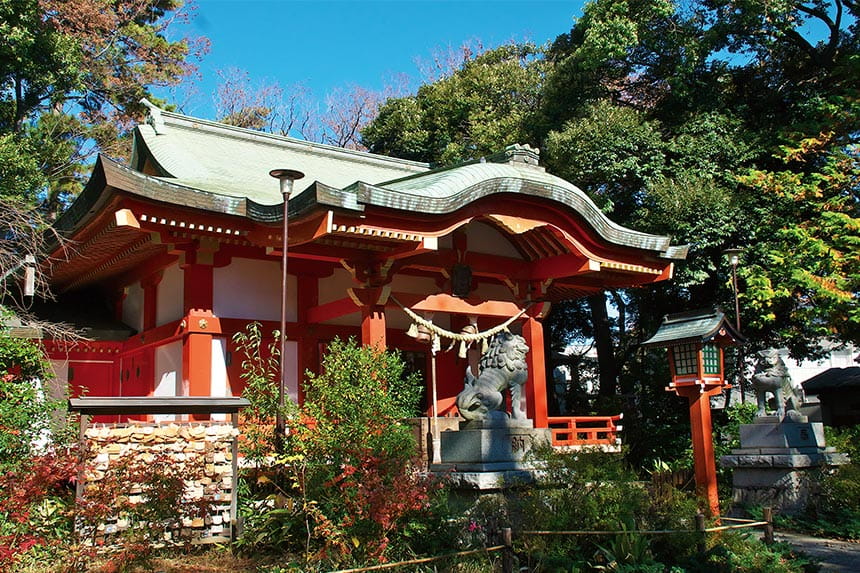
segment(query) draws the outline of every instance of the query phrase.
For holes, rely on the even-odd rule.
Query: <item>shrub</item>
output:
[[[72,506],[74,499],[74,489],[71,484],[77,469],[75,457],[64,452],[46,454],[26,459],[18,464],[16,469],[8,469],[0,475],[0,570],[7,571],[25,554],[41,547],[51,547],[62,539],[68,539],[72,532]]]
[[[0,472],[13,471],[27,464],[31,454],[39,454],[49,450],[53,443],[63,447],[72,441],[76,429],[65,416],[65,403],[52,398],[43,391],[43,384],[54,376],[39,345],[32,340],[12,336],[5,327],[4,309],[0,305]],[[37,444],[41,445],[42,452],[38,449]]]
[[[359,346],[354,340],[344,341],[336,339],[330,345],[321,365],[322,374],[307,373],[304,402],[291,417],[283,449],[275,464],[259,474],[248,488],[259,497],[250,504],[255,514],[246,524],[247,530],[239,547],[300,553],[305,564],[324,563],[337,565],[349,562],[384,561],[388,555],[407,548],[391,548],[392,541],[408,544],[420,527],[420,516],[430,512],[433,485],[417,472],[413,463],[416,449],[412,429],[405,419],[415,414],[419,389],[415,379],[406,376],[403,363],[396,354]]]
[[[248,325],[245,331],[238,332],[232,337],[243,357],[240,377],[246,385],[241,396],[249,400],[250,406],[244,409],[241,414],[242,433],[241,450],[244,456],[253,464],[259,467],[267,464],[266,457],[276,453],[275,423],[278,407],[278,391],[280,376],[280,350],[279,345],[280,333],[275,330],[273,342],[263,348],[263,335],[260,323],[254,322]],[[295,404],[286,399],[283,415],[285,419],[295,417]]]
[[[802,573],[811,567],[811,562],[794,552],[789,544],[776,544],[769,546],[751,537],[749,533],[724,532],[710,537],[708,551],[703,555],[696,555],[679,562],[686,572],[695,573]]]

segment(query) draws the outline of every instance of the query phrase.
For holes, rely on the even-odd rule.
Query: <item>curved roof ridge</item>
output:
[[[615,222],[599,209],[587,194],[575,185],[532,165],[521,163],[469,162],[455,166],[443,168],[374,185],[363,182],[356,187],[362,202],[400,208],[408,208],[427,213],[446,213],[455,210],[463,204],[495,192],[519,193],[544,197],[564,204],[576,211],[605,239],[617,245],[645,248],[660,251],[666,258],[683,259],[686,255],[686,248],[670,245],[671,237],[646,233],[625,227]],[[488,189],[489,182],[496,182],[492,189]],[[404,201],[405,197],[415,198],[414,201]]]

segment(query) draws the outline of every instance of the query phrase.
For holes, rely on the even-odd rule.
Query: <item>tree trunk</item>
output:
[[[595,347],[597,352],[599,372],[599,389],[598,394],[602,396],[612,396],[616,394],[617,384],[616,366],[609,318],[606,306],[606,299],[604,291],[587,298],[594,330]]]

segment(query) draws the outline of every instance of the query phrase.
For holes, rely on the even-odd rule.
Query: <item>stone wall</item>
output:
[[[98,488],[111,464],[125,456],[132,455],[145,462],[164,455],[181,467],[199,464],[202,469],[198,478],[187,484],[185,494],[188,499],[205,500],[212,510],[204,517],[183,520],[182,527],[172,533],[166,542],[190,539],[194,542],[217,542],[230,540],[236,517],[235,483],[238,429],[228,422],[172,422],[166,423],[130,422],[126,424],[99,424],[86,428],[83,434],[84,446],[88,456],[85,474],[79,486],[79,495],[87,488]],[[122,519],[114,519],[99,526],[96,542],[109,542],[110,536],[127,528],[129,524]],[[143,501],[144,495],[131,495],[129,501],[133,503]]]

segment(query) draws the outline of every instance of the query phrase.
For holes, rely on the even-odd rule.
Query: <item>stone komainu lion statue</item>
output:
[[[512,419],[525,419],[522,388],[527,379],[527,368],[525,357],[529,349],[523,337],[507,332],[500,332],[493,337],[486,352],[482,356],[479,363],[479,372],[476,378],[467,370],[464,390],[457,396],[456,403],[460,413],[466,420],[483,420],[506,417],[501,409],[504,403],[503,391],[509,387],[511,393]]]
[[[785,416],[787,403],[790,410],[799,411],[803,401],[802,397],[792,384],[788,369],[776,349],[768,349],[757,352],[759,358],[756,364],[754,373],[752,377],[752,382],[756,392],[758,408],[757,415],[762,416],[766,415],[766,394],[769,392],[773,394],[777,405],[777,415],[781,421]]]

